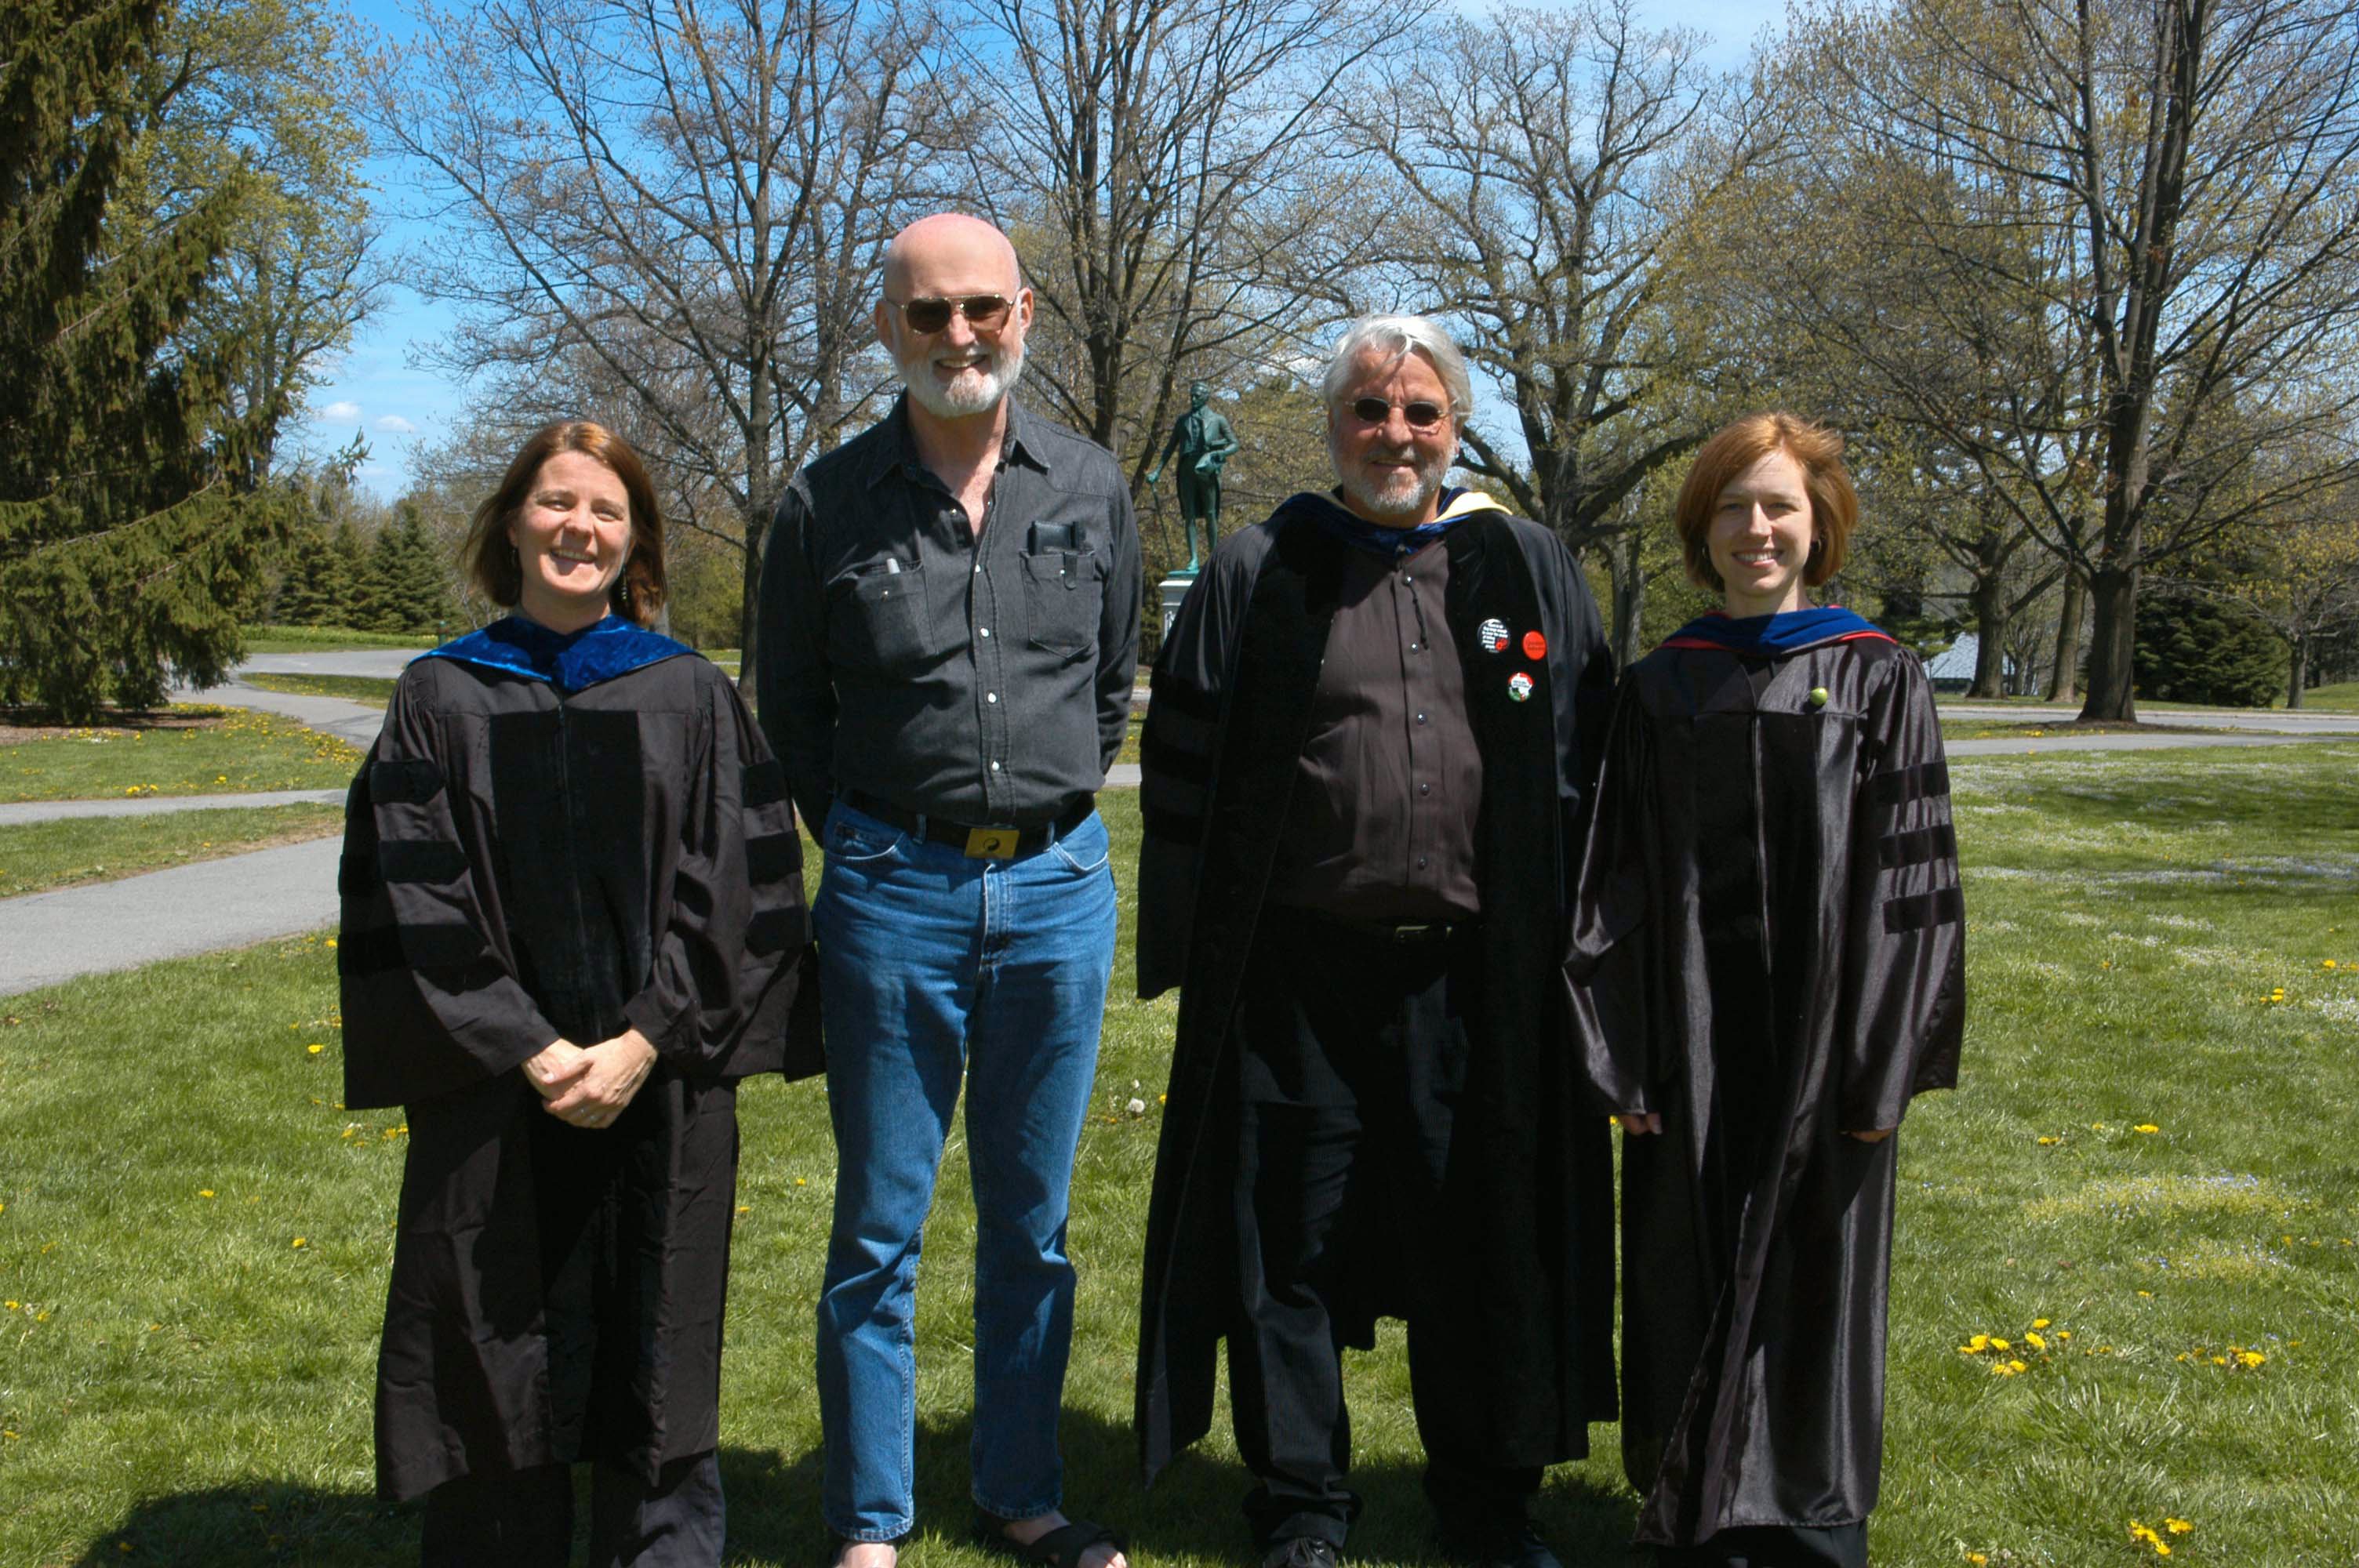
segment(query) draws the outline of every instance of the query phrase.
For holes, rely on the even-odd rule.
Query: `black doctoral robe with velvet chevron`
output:
[[[1940,728],[1919,660],[1877,633],[1769,653],[1668,645],[1631,667],[1618,693],[1576,909],[1570,973],[1589,1074],[1601,1109],[1660,1113],[1664,1130],[1623,1142],[1624,1463],[1644,1501],[1638,1540],[1680,1546],[1737,1526],[1829,1529],[1862,1521],[1875,1503],[1880,1463],[1887,1281],[1898,1138],[1865,1144],[1843,1134],[1897,1127],[1913,1094],[1954,1086],[1963,1020],[1962,908]]]
[[[409,665],[348,800],[340,957],[347,1104],[405,1106],[409,1132],[376,1394],[379,1493],[408,1499],[456,1476],[592,1458],[630,1465],[651,1481],[661,1465],[715,1447],[722,1326],[736,1165],[735,1080],[789,1065],[816,1071],[816,986],[799,986],[809,940],[796,837],[783,777],[726,676],[690,651],[610,621],[598,643],[566,643],[528,625],[483,648],[516,656],[517,669],[427,656]],[[654,1044],[658,1063],[613,1126],[578,1130],[548,1114],[520,1065],[556,1039],[592,1044],[635,1026]],[[536,673],[519,651],[571,654],[579,689]],[[620,657],[581,668],[583,647],[622,644]]]
[[[1561,958],[1571,874],[1612,676],[1592,596],[1567,550],[1538,525],[1493,511],[1473,514],[1448,531],[1447,627],[1462,649],[1470,719],[1484,764],[1477,841],[1485,1016],[1471,1022],[1469,1060],[1442,1188],[1451,1276],[1443,1382],[1463,1396],[1419,1418],[1451,1427],[1454,1452],[1504,1465],[1543,1465],[1586,1453],[1586,1422],[1613,1418],[1611,1185],[1606,1122],[1578,1108],[1578,1069],[1562,1013]],[[1217,1347],[1241,1309],[1231,1198],[1236,1152],[1237,1052],[1230,1026],[1307,734],[1348,546],[1307,519],[1282,515],[1223,540],[1188,597],[1157,661],[1144,739],[1137,964],[1142,996],[1181,986],[1178,1035],[1148,1219],[1135,1414],[1147,1480],[1212,1422]],[[1523,638],[1536,630],[1548,643],[1541,657],[1527,656]],[[1363,1344],[1373,1319],[1348,1325]],[[1484,639],[1490,620],[1510,635]]]

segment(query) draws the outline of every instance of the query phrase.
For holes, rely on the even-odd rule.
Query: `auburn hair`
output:
[[[592,420],[560,420],[543,427],[529,437],[510,462],[495,490],[474,511],[461,555],[469,580],[495,604],[512,609],[519,603],[522,587],[521,563],[510,535],[545,464],[559,454],[577,451],[603,464],[622,481],[626,493],[630,535],[625,565],[609,591],[609,605],[615,613],[647,626],[658,617],[667,595],[662,521],[653,485],[637,453],[623,438]]]
[[[1711,562],[1709,538],[1715,505],[1722,491],[1763,458],[1782,450],[1801,467],[1811,511],[1812,539],[1802,579],[1808,587],[1821,587],[1840,572],[1858,513],[1858,497],[1843,460],[1843,439],[1837,431],[1781,411],[1751,415],[1728,425],[1711,437],[1698,452],[1678,494],[1672,521],[1682,544],[1687,577],[1700,588],[1724,593],[1725,585]]]

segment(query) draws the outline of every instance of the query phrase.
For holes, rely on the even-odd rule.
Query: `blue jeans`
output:
[[[853,1541],[894,1541],[913,1529],[916,1411],[913,1293],[922,1231],[964,1066],[969,1164],[976,1205],[972,1498],[982,1509],[1005,1519],[1028,1519],[1061,1506],[1057,1427],[1071,1331],[1074,1273],[1064,1254],[1070,1178],[1093,1084],[1114,940],[1115,903],[1105,826],[1094,815],[1061,840],[1011,861],[979,860],[904,832],[838,802],[822,831],[826,864],[812,915],[820,950],[830,1108],[839,1159],[832,1229],[817,1320],[817,1363],[824,1439],[823,1518],[836,1534]]]

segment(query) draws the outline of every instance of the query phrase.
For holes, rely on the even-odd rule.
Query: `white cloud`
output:
[[[416,434],[419,427],[408,419],[397,415],[389,415],[377,418],[374,427],[378,432],[404,435]]]
[[[334,422],[355,422],[361,417],[361,407],[357,403],[350,401],[338,401],[327,405],[321,412],[321,418]]]

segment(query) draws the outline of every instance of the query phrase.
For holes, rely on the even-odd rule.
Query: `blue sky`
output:
[[[412,449],[442,435],[463,404],[465,387],[417,364],[418,350],[451,330],[450,308],[397,287],[311,398],[291,442],[298,451],[314,455],[343,448],[357,432],[368,442],[369,455],[358,475],[365,487],[388,499],[406,486]],[[1724,67],[1740,63],[1761,30],[1782,23],[1785,0],[1737,0],[1724,5],[1691,0],[1641,0],[1640,13],[1650,25],[1693,27],[1713,38],[1707,59]],[[392,219],[414,194],[415,174],[397,161],[380,160],[371,167],[378,210]],[[399,42],[415,29],[398,0],[343,0],[347,13]],[[397,248],[418,231],[396,220],[389,223],[386,243]]]

